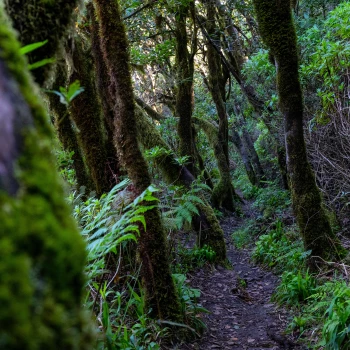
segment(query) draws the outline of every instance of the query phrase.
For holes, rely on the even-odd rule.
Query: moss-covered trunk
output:
[[[52,156],[50,139],[53,135],[42,102],[38,99],[39,91],[33,84],[27,69],[27,65],[19,52],[20,46],[14,34],[7,25],[8,21],[0,5],[0,185],[0,306],[0,348],[9,350],[26,349],[91,349],[93,331],[81,305],[84,282],[85,246],[71,215],[70,209],[66,203],[62,184],[55,169],[55,162]]]
[[[207,54],[209,77],[209,82],[210,92],[216,107],[219,122],[217,135],[213,143],[214,137],[205,131],[214,149],[215,154],[220,172],[220,180],[213,190],[212,199],[213,205],[217,208],[222,207],[230,211],[234,211],[234,200],[235,192],[231,181],[231,177],[229,167],[228,142],[228,121],[225,103],[225,88],[226,80],[220,57],[215,47],[209,41],[207,44]],[[209,37],[213,40],[217,42],[218,38],[215,22],[215,11],[214,0],[205,0],[207,11],[207,22],[206,26]]]
[[[176,42],[176,82],[176,95],[175,114],[179,119],[178,125],[179,147],[179,154],[182,156],[188,156],[189,158],[187,165],[188,169],[194,174],[196,169],[195,162],[195,151],[193,147],[192,123],[193,99],[193,83],[194,63],[193,58],[188,51],[188,45],[186,21],[189,16],[190,5],[182,5],[182,4],[177,7],[175,34]]]
[[[72,158],[73,162],[73,167],[75,171],[78,189],[83,186],[86,187],[87,191],[92,190],[93,187],[92,182],[84,162],[83,156],[71,121],[69,115],[68,109],[66,105],[60,102],[60,97],[52,93],[48,93],[47,96],[49,103],[49,108],[54,117],[54,123],[57,134],[63,148],[66,152],[71,153],[73,152]],[[58,91],[60,87],[66,87],[68,78],[67,67],[65,62],[58,61],[55,73],[55,79],[52,85],[52,89]]]
[[[90,50],[84,48],[82,40],[76,35],[71,53],[73,65],[72,69],[72,73],[69,78],[69,85],[79,79],[81,85],[85,90],[72,101],[69,108],[71,118],[76,127],[77,138],[85,156],[85,160],[93,181],[94,187],[98,196],[109,191],[114,186],[109,181],[108,174],[107,149],[105,143],[105,132],[100,102],[97,93],[94,78],[93,62],[90,54]]]
[[[100,25],[101,47],[111,80],[115,83],[115,101],[117,105],[114,107],[115,141],[120,159],[135,187],[136,194],[141,194],[151,183],[147,165],[138,146],[133,90],[129,65],[128,44],[118,2],[112,2],[108,0],[94,0]],[[165,232],[163,226],[157,204],[153,203],[155,208],[145,213],[146,230],[140,227],[141,232],[138,241],[138,247],[139,257],[142,263],[141,268],[142,283],[145,289],[147,307],[151,308],[151,315],[163,319],[168,319],[177,321],[181,320],[180,307],[173,280],[170,271],[170,267],[167,252]]]
[[[27,0],[18,0],[14,1],[5,1],[5,7],[12,20],[14,28],[19,32],[19,39],[23,46],[47,40],[46,45],[29,53],[29,62],[34,63],[39,62],[45,59],[55,58],[60,42],[65,35],[72,21],[74,10],[79,4],[80,0],[61,0],[49,1]],[[42,87],[50,76],[50,72],[52,72],[53,64],[51,63],[31,71],[37,83]]]
[[[261,186],[260,187],[264,186],[264,182],[266,179],[264,171],[261,165],[259,157],[255,149],[253,141],[250,134],[249,133],[246,128],[246,126],[244,126],[242,132],[242,139],[244,146],[247,151],[250,163],[251,163],[253,167],[257,177],[257,186]]]
[[[280,109],[284,115],[287,163],[292,195],[293,208],[304,243],[305,249],[312,251],[310,262],[312,266],[315,257],[319,256],[326,260],[338,257],[340,245],[332,230],[324,209],[320,192],[316,185],[314,174],[307,159],[303,130],[303,100],[298,71],[299,65],[296,35],[291,12],[290,1],[253,0],[257,16],[260,33],[275,59],[277,71],[277,85]]]
[[[266,107],[264,101],[259,97],[257,92],[253,86],[246,82],[246,80],[242,72],[243,64],[245,60],[245,56],[238,33],[234,25],[230,14],[227,10],[225,6],[221,4],[220,0],[216,0],[216,4],[220,19],[220,29],[222,33],[226,33],[226,41],[228,42],[228,46],[221,55],[221,59],[225,64],[227,68],[240,87],[243,94],[254,109],[257,114],[265,123],[275,143],[275,150],[277,157],[283,185],[285,189],[288,189],[288,182],[286,174],[286,159],[283,155],[285,146],[283,144],[275,134],[269,127],[270,121],[269,122],[270,115],[273,115],[273,111],[270,107]],[[215,44],[212,40],[210,44],[214,45]]]
[[[170,148],[150,121],[143,114],[142,109],[137,109],[136,118],[136,122],[139,140],[146,149],[150,149],[156,147],[160,147],[166,151],[159,154],[155,160],[157,166],[160,170],[165,181],[169,184],[175,184],[190,189],[192,184],[195,180],[194,176],[186,167],[181,165],[177,162],[175,157],[171,152]],[[209,245],[216,253],[216,263],[226,263],[226,247],[224,239],[224,234],[217,219],[213,210],[202,196],[204,204],[198,206],[199,216],[195,217],[193,221],[194,228],[198,235],[198,241],[200,246]]]
[[[219,139],[218,127],[210,122],[197,118],[193,118],[194,123],[200,127],[206,135],[211,146],[213,148],[220,176],[219,182],[215,185],[212,193],[211,200],[214,207],[218,209],[222,207],[228,210],[233,211],[239,211],[239,207],[238,203],[240,199],[238,195],[235,192],[231,179],[229,167],[222,145]]]
[[[124,173],[120,166],[117,156],[117,151],[114,142],[114,123],[113,104],[114,104],[110,90],[111,84],[106,64],[103,58],[99,34],[100,29],[99,24],[96,18],[93,5],[91,2],[87,4],[88,18],[90,22],[91,44],[91,49],[93,57],[96,81],[96,85],[99,98],[100,99],[103,113],[103,123],[105,127],[106,133],[105,147],[107,159],[107,174],[108,182],[114,185]]]
[[[231,139],[233,143],[237,149],[240,155],[247,174],[248,178],[252,185],[256,186],[260,185],[258,180],[249,158],[248,153],[239,134],[236,130],[232,130],[231,135]]]

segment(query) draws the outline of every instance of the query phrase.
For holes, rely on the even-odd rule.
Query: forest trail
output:
[[[303,347],[284,335],[284,331],[288,322],[288,313],[271,302],[271,297],[278,283],[278,278],[272,273],[252,264],[250,260],[250,249],[238,250],[233,246],[231,236],[232,232],[244,224],[245,220],[235,217],[228,217],[221,222],[225,233],[229,259],[232,264],[232,269],[218,267],[213,271],[201,270],[193,274],[190,278],[192,288],[199,288],[201,292],[200,303],[211,312],[202,317],[208,328],[201,338],[191,343],[183,344],[178,348],[183,350],[194,349],[202,350],[217,349],[257,350],[268,349],[274,350],[285,349],[303,349]]]

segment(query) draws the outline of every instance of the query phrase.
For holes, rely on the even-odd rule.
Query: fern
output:
[[[165,224],[168,229],[182,229],[186,224],[191,225],[193,216],[200,214],[197,207],[199,205],[204,205],[203,199],[202,199],[196,194],[203,191],[203,187],[199,187],[196,182],[188,192],[184,192],[184,187],[174,187],[174,191],[176,194],[172,199],[174,204],[171,206],[163,206],[163,219]]]
[[[114,187],[108,194],[104,195],[99,199],[93,198],[89,198],[87,201],[78,203],[75,208],[74,215],[81,227],[81,234],[84,236],[87,243],[88,263],[87,272],[90,279],[101,273],[104,273],[104,258],[109,252],[117,253],[118,247],[127,242],[136,241],[140,231],[140,224],[146,230],[146,222],[143,214],[156,206],[151,204],[159,200],[152,194],[158,190],[151,186],[133,201],[123,208],[123,201],[118,204],[118,195],[121,196],[121,192],[130,184],[130,180],[125,180]]]

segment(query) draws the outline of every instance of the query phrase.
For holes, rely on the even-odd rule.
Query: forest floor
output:
[[[273,350],[286,349],[307,349],[283,333],[288,323],[288,312],[272,303],[270,299],[278,283],[278,278],[272,273],[254,265],[250,260],[251,249],[236,249],[232,243],[231,234],[243,225],[247,219],[253,218],[255,213],[249,212],[248,205],[245,205],[245,218],[240,218],[233,216],[225,218],[221,223],[226,237],[228,258],[232,264],[232,268],[217,267],[215,270],[203,269],[188,276],[191,287],[201,289],[200,304],[211,312],[202,316],[207,328],[201,338],[189,343],[173,348],[185,350],[194,349],[202,350],[211,349],[242,349],[256,350],[269,349]]]

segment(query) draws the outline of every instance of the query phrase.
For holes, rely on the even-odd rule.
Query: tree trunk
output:
[[[218,168],[220,175],[219,182],[215,186],[213,190],[211,200],[214,207],[218,209],[222,207],[231,211],[240,211],[239,206],[236,204],[241,200],[234,190],[231,180],[230,171],[223,148],[218,135],[218,128],[210,122],[197,118],[193,118],[194,123],[202,129],[206,135],[210,144],[214,151],[215,157],[217,161]]]
[[[111,97],[110,89],[111,83],[105,61],[104,62],[99,35],[100,28],[96,18],[92,2],[87,4],[88,18],[91,24],[90,26],[91,38],[91,47],[94,63],[97,90],[99,98],[100,99],[103,113],[103,123],[105,127],[107,136],[105,143],[106,154],[107,158],[107,176],[109,184],[113,187],[114,184],[118,182],[120,175],[125,175],[122,169],[120,169],[120,165],[117,156],[117,151],[114,142],[114,115],[113,113],[114,103]]]
[[[148,188],[151,183],[147,165],[138,146],[134,100],[129,64],[128,45],[118,1],[112,2],[108,0],[95,0],[97,13],[100,25],[101,47],[111,80],[115,85],[115,100],[118,105],[114,107],[115,127],[115,139],[120,161],[126,170],[135,187],[136,195],[140,194]],[[161,220],[160,214],[156,203],[152,203],[155,207],[145,213],[146,231],[140,225],[140,236],[138,240],[139,257],[142,262],[141,271],[142,280],[146,296],[146,306],[151,309],[151,315],[155,317],[177,321],[181,321],[180,307],[173,280],[171,275],[167,252],[165,232]]]
[[[1,348],[10,350],[21,349],[91,349],[93,331],[82,307],[82,293],[85,282],[83,270],[86,258],[85,247],[67,204],[61,182],[55,169],[55,162],[52,156],[50,140],[52,133],[42,102],[38,99],[39,91],[33,84],[27,68],[27,64],[20,53],[20,46],[14,34],[8,27],[9,22],[0,6],[0,176],[0,282],[1,286],[0,301],[0,330]]]
[[[177,76],[176,93],[175,116],[179,118],[178,126],[179,146],[179,154],[182,156],[188,156],[189,160],[187,166],[191,173],[196,174],[195,159],[195,152],[193,148],[192,121],[191,122],[193,107],[193,80],[194,64],[193,59],[190,55],[187,48],[188,44],[186,24],[186,20],[189,14],[189,5],[180,5],[177,7],[176,24],[175,34],[176,42],[176,58]]]
[[[104,193],[109,192],[113,185],[109,183],[107,174],[108,172],[107,165],[107,152],[104,133],[105,133],[100,102],[98,98],[94,80],[92,58],[89,51],[84,50],[82,40],[76,36],[71,54],[74,69],[69,79],[69,85],[78,79],[85,90],[72,101],[69,108],[71,117],[76,127],[77,138],[85,156],[86,163],[92,178],[94,186],[97,196],[101,196]]]
[[[54,122],[58,137],[64,150],[69,153],[73,152],[72,157],[78,188],[86,187],[88,193],[93,187],[92,180],[89,175],[78,142],[76,134],[74,130],[69,116],[69,112],[67,106],[60,102],[60,98],[56,94],[48,93],[47,97],[49,101],[49,109],[54,115]],[[60,87],[67,87],[67,68],[65,62],[59,61],[56,66],[55,79],[52,85],[52,89],[58,91]]]
[[[178,185],[190,189],[192,184],[195,180],[194,176],[186,167],[179,164],[176,160],[169,147],[150,121],[143,114],[142,110],[138,109],[136,115],[136,122],[139,140],[147,150],[156,147],[160,147],[166,151],[160,154],[155,160],[156,165],[160,170],[166,183]],[[217,219],[213,210],[202,196],[204,204],[198,206],[199,216],[194,218],[193,222],[194,228],[199,237],[198,241],[200,246],[207,245],[211,247],[216,253],[216,263],[226,263],[226,247],[224,239],[224,234]]]
[[[290,1],[283,1],[253,0],[261,36],[275,58],[277,70],[277,86],[280,108],[284,116],[287,159],[287,166],[291,187],[293,207],[304,244],[306,250],[311,250],[312,254],[309,261],[311,266],[317,261],[317,256],[327,260],[339,257],[341,247],[331,228],[324,209],[320,192],[316,184],[314,174],[307,159],[303,130],[303,100],[298,71],[299,66],[296,34],[292,18]]]
[[[259,183],[256,175],[249,158],[248,153],[246,149],[240,136],[236,130],[233,130],[231,136],[232,134],[231,139],[233,143],[237,149],[240,155],[247,174],[248,178],[252,185],[257,186],[259,185]]]
[[[243,136],[242,134],[243,143],[248,153],[248,156],[256,174],[257,178],[257,182],[259,187],[264,187],[264,183],[262,182],[267,179],[266,178],[262,167],[260,161],[259,157],[255,149],[254,144],[250,135],[248,131],[244,127],[242,132]]]
[[[214,140],[214,134],[207,128],[203,129],[207,135],[212,144],[220,172],[220,181],[214,188],[212,195],[213,206],[217,208],[222,207],[230,211],[235,211],[234,202],[235,192],[231,182],[231,177],[229,167],[228,142],[228,120],[224,101],[225,95],[225,86],[226,80],[224,76],[220,57],[214,47],[208,41],[207,48],[207,53],[209,76],[209,84],[212,97],[215,104],[219,120],[218,133]],[[215,23],[215,8],[213,0],[206,0],[207,14],[207,30],[208,34],[212,40],[217,40],[217,36]]]
[[[265,106],[264,102],[259,97],[253,86],[247,84],[241,71],[245,60],[244,53],[232,21],[231,17],[219,0],[216,0],[217,8],[222,21],[221,22],[225,24],[225,28],[220,28],[222,32],[227,31],[228,41],[231,41],[231,46],[230,50],[225,50],[225,54],[222,53],[220,48],[216,45],[214,41],[210,40],[211,46],[213,46],[220,56],[222,61],[238,84],[243,94],[259,116],[262,118],[275,142],[276,142],[276,152],[284,188],[288,190],[288,181],[286,177],[286,158],[282,157],[284,145],[280,141],[269,128],[269,121],[266,112],[271,115],[273,114],[273,110],[270,108]]]
[[[19,39],[23,46],[47,40],[47,43],[42,47],[28,54],[30,64],[39,62],[45,59],[55,58],[57,52],[62,38],[66,35],[69,25],[73,23],[72,19],[74,10],[79,4],[80,0],[62,0],[48,1],[26,0],[18,0],[14,1],[4,1],[6,9],[12,20],[14,28],[19,32]],[[50,76],[53,66],[52,62],[32,71],[32,73],[36,81],[40,86],[44,86]]]

